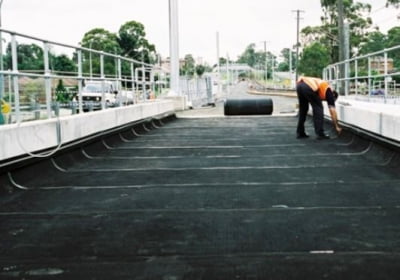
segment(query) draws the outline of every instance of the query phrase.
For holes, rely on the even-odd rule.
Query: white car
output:
[[[104,93],[106,107],[112,107],[121,105],[132,104],[134,103],[133,93],[128,91],[121,90],[116,81],[86,81],[82,93],[83,107],[85,110],[96,109],[101,109],[102,105],[102,98]]]

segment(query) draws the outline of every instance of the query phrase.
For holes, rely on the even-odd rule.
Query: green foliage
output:
[[[387,38],[386,47],[391,47],[395,46],[400,45],[400,27],[394,27],[388,31]]]
[[[117,38],[116,34],[110,32],[102,28],[95,28],[84,34],[84,36],[81,42],[82,47],[94,49],[103,51],[109,53],[121,54],[121,48],[118,42],[118,38]]]
[[[77,66],[66,54],[62,54],[58,56],[50,55],[51,67],[52,70],[55,71],[62,72],[67,75],[72,74],[77,72]]]
[[[190,77],[194,76],[196,70],[195,61],[192,55],[191,54],[187,54],[184,59],[184,63],[182,67],[181,66],[181,71],[182,75],[186,75],[186,76]]]
[[[64,91],[66,90],[63,84],[63,80],[61,78],[58,82],[58,84],[56,88],[56,91]]]
[[[194,61],[193,55],[189,54],[187,54],[184,59],[184,64],[181,66],[180,70],[180,74],[183,75],[188,76],[186,77],[191,78],[195,76],[195,74],[199,77],[200,77],[206,72],[211,72],[212,68],[207,65],[203,64],[196,64],[195,59]]]
[[[85,34],[81,42],[81,45],[86,48],[93,49],[126,57],[139,61],[142,61],[148,63],[154,63],[156,59],[156,53],[155,46],[149,43],[145,37],[146,33],[143,24],[135,21],[129,21],[122,25],[117,34],[108,31],[102,28],[96,28],[91,30]],[[92,64],[92,71],[96,73],[96,69],[100,69],[100,59],[99,55],[93,55],[88,52],[84,52],[85,58],[83,65],[83,71],[87,73],[90,72],[90,60]],[[115,76],[117,72],[117,62],[115,58],[105,57],[104,62],[104,71],[106,76]],[[122,64],[122,71],[123,75],[130,75],[130,65],[126,64]],[[99,74],[99,70],[97,70],[97,75]]]
[[[197,65],[195,69],[197,76],[200,77],[205,73],[206,69],[207,68],[203,65]]]
[[[271,53],[272,52],[266,51],[268,52],[262,51],[256,51],[255,48],[255,44],[250,44],[239,58],[237,62],[242,64],[246,64],[254,68],[263,69],[267,71],[267,78],[272,76],[272,67],[275,67],[276,61],[276,56]]]
[[[288,48],[284,48],[281,52],[281,56],[283,59],[283,60],[278,66],[278,71],[282,71],[285,72],[289,71],[290,65],[290,55],[292,58],[292,68],[294,64],[295,66],[296,60],[296,54]],[[292,53],[292,54],[290,53],[291,51]],[[292,69],[293,71],[293,68]]]
[[[383,50],[387,44],[387,37],[382,33],[378,31],[376,31],[369,34],[365,43],[363,43],[360,47],[359,54],[361,55]]]
[[[249,65],[251,67],[253,67],[260,62],[260,53],[257,53],[255,50],[255,44],[250,44],[243,53],[243,54],[239,56],[238,63],[241,63]],[[265,54],[264,57],[265,59]]]
[[[20,44],[17,46],[18,60],[17,58],[18,66],[18,70],[25,70],[38,71],[40,70],[44,71],[44,64],[43,49],[35,44]],[[12,63],[11,46],[9,43],[6,50],[6,54],[4,58],[5,66],[6,69],[12,69]]]
[[[81,46],[86,48],[103,51],[103,52],[115,54],[120,55],[121,51],[116,34],[110,32],[102,28],[95,28],[84,34],[81,42]],[[92,71],[95,69],[100,69],[100,56],[91,54],[88,52],[83,52],[83,73],[90,73],[90,61],[92,64]],[[109,57],[105,57],[104,62],[104,71],[105,75],[114,76],[116,72],[117,66],[115,59]],[[99,70],[96,71],[99,72]]]
[[[398,8],[400,3],[400,0],[387,0],[386,7],[390,6],[394,6],[394,7]]]
[[[394,27],[388,31],[387,39],[386,43],[386,47],[388,48],[400,45],[400,27]],[[393,58],[394,62],[394,66],[398,69],[400,69],[400,51],[398,50],[390,52],[388,54],[390,58]]]
[[[64,87],[62,78],[58,82],[57,86],[55,90],[56,97],[56,101],[60,102],[62,103],[67,102],[72,100],[72,97],[68,90]]]
[[[134,21],[129,21],[120,27],[118,34],[118,42],[121,49],[121,55],[130,58],[148,63],[154,63],[155,61],[156,53],[155,46],[149,43],[145,37],[146,35],[144,25],[138,22]]]
[[[326,46],[332,61],[336,63],[339,59],[338,48],[338,21],[337,0],[321,0],[321,5],[323,13],[321,18],[322,24],[319,26],[311,27],[307,27],[302,30],[302,36],[303,34],[302,42],[303,46],[306,46],[316,41],[317,41]],[[344,6],[344,20],[349,23],[351,50],[357,50],[366,40],[366,35],[368,35],[368,31],[372,25],[372,21],[369,15],[371,9],[371,5],[352,1],[354,0],[346,0],[343,2]]]
[[[17,48],[18,58],[18,70],[22,70],[36,72],[44,72],[44,53],[43,49],[39,46],[35,44],[19,44]],[[73,62],[67,55],[63,54],[59,55],[55,55],[49,52],[49,66],[51,71],[61,72],[66,75],[76,73],[77,69],[76,63]],[[11,48],[10,44],[8,44],[4,58],[5,68],[8,69],[12,69],[11,52]]]
[[[155,46],[149,43],[145,37],[144,26],[140,23],[131,20],[120,27],[118,34],[113,33],[101,28],[95,28],[85,33],[80,43],[82,47],[128,57],[139,61],[143,61],[149,63],[154,63],[155,59]],[[32,71],[38,73],[44,73],[44,52],[43,48],[35,44],[19,44],[17,47],[18,59],[18,70],[27,71]],[[66,54],[56,55],[49,51],[49,63],[50,70],[64,75],[76,75],[77,71],[77,53],[74,53],[71,60]],[[85,74],[93,72],[93,76],[99,76],[100,72],[100,55],[89,51],[84,50],[82,53],[82,69]],[[110,57],[104,57],[104,75],[116,77],[117,72],[117,59]],[[9,42],[4,57],[4,69],[12,69],[12,65],[11,44]],[[131,76],[131,71],[129,63],[122,63],[122,74]]]
[[[309,46],[304,49],[300,60],[298,69],[303,75],[317,77],[321,77],[323,68],[330,64],[330,58],[328,50],[325,46],[318,42],[315,42]]]
[[[223,57],[220,57],[219,59],[220,67],[222,65],[226,65],[227,63],[227,59]]]

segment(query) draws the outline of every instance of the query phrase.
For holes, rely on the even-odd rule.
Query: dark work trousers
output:
[[[318,93],[313,91],[305,82],[301,82],[297,84],[296,90],[299,102],[299,110],[297,130],[297,134],[301,134],[305,133],[305,129],[304,124],[305,123],[309,107],[309,103],[311,104],[313,112],[313,117],[315,133],[318,135],[323,135],[324,133],[323,125],[324,119],[322,102],[318,95]]]

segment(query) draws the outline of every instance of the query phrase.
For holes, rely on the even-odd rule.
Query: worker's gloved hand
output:
[[[340,136],[342,132],[342,128],[341,127],[337,125],[335,128],[336,132],[337,132],[338,136]]]

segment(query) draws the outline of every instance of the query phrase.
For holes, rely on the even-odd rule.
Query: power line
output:
[[[371,14],[375,13],[384,9],[385,8],[387,7],[385,5],[381,7],[376,9],[373,11],[371,11]]]

